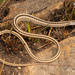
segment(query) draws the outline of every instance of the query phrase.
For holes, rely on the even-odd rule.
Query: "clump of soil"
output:
[[[24,46],[19,39],[15,36],[11,34],[4,34],[0,36],[0,47],[1,45],[0,50],[0,58],[1,58],[7,61],[14,63],[14,62],[17,63],[25,63],[26,61],[26,63],[30,61],[31,58],[28,54],[25,48],[24,47]]]
[[[17,53],[17,51],[22,51],[24,49],[23,46],[18,38],[12,35],[11,36],[11,32],[9,36],[9,34],[6,34],[1,36],[1,40],[0,40],[2,44],[6,49],[7,52],[12,52]]]

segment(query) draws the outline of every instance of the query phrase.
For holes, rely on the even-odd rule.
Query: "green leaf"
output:
[[[8,36],[9,40],[10,41],[12,30],[12,26],[10,29],[9,38]]]
[[[34,43],[40,40],[35,38],[34,42],[33,40]]]
[[[49,27],[44,27],[41,31],[41,32],[47,28]]]
[[[29,33],[30,33],[30,23],[26,21],[26,27]]]
[[[1,4],[7,1],[8,0],[0,0],[0,4]]]
[[[28,32],[30,33],[31,31],[30,24],[31,23],[26,21],[26,27]],[[27,38],[30,40],[31,40],[31,37]]]
[[[70,18],[71,20],[74,12],[74,9],[73,8],[70,16]]]

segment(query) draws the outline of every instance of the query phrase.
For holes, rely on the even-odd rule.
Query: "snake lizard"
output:
[[[49,36],[38,34],[29,33],[22,30],[18,25],[19,22],[22,21],[27,21],[32,22],[39,25],[51,27],[62,27],[66,26],[75,25],[75,21],[69,21],[55,22],[46,21],[41,19],[28,14],[22,13],[20,14],[19,14],[15,17],[14,17],[12,26],[14,27],[15,31],[18,31],[16,32],[12,31],[12,34],[18,37],[24,46],[30,56],[37,61],[40,62],[46,63],[47,62],[51,62],[55,60],[59,57],[61,53],[60,49],[60,45],[59,45],[58,41],[53,38]],[[35,56],[31,51],[25,40],[23,39],[21,35],[29,37],[39,38],[44,39],[46,39],[53,42],[54,43],[55,43],[58,49],[56,55],[49,59],[41,59]],[[5,61],[6,66],[7,65],[14,66],[23,66],[34,65],[41,64],[43,63],[39,63],[25,64],[18,64],[12,63]],[[8,33],[10,33],[10,30],[2,30],[4,31],[0,31],[0,35]],[[0,59],[1,64],[4,60]]]

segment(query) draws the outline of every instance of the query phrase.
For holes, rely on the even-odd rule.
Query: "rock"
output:
[[[18,67],[19,70],[21,70],[21,67]]]
[[[30,66],[23,68],[23,75],[26,75],[24,74],[29,75],[75,75],[75,37],[71,37],[69,38],[68,38],[60,42],[61,50],[62,53],[61,54],[59,58],[53,62],[48,64],[42,65],[38,65],[34,66],[36,65]],[[52,48],[50,48],[46,49],[46,50],[41,52],[38,54],[36,55],[40,57],[41,57],[41,54],[44,54],[42,56],[46,54],[47,52],[47,57],[51,56],[50,55],[50,49]],[[53,52],[55,50],[54,45],[52,49],[53,49]]]
[[[36,13],[36,16],[41,17],[48,17],[48,16],[52,10],[57,9],[61,8],[59,7],[63,5],[63,1],[65,0],[28,0],[18,3],[13,4],[9,6],[9,11],[10,9],[9,13],[4,19],[16,16],[18,14],[22,13],[26,13],[26,10],[28,14],[32,13]]]

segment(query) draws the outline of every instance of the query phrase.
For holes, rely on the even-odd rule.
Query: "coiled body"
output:
[[[44,63],[49,62],[51,62],[55,60],[59,57],[61,53],[60,49],[60,45],[59,45],[58,41],[53,38],[49,36],[39,34],[35,34],[26,32],[21,29],[20,28],[18,25],[19,22],[22,21],[27,21],[32,22],[39,25],[50,27],[62,27],[71,25],[75,25],[75,21],[69,21],[55,22],[46,21],[39,18],[35,17],[31,15],[22,13],[22,14],[17,15],[14,19],[13,21],[13,25],[14,29],[19,33],[17,33],[13,31],[12,30],[12,34],[18,37],[23,44],[27,51],[30,56],[34,59],[39,62],[43,62],[43,63],[46,62]],[[21,36],[21,35],[29,37],[39,38],[44,39],[46,39],[53,42],[54,43],[55,43],[58,49],[56,55],[49,59],[41,59],[35,56],[31,51],[29,47],[25,41]],[[39,63],[25,64],[16,64],[8,62],[5,61],[5,64],[11,66],[25,66],[32,65],[36,65]],[[8,30],[3,30],[5,31],[1,31],[0,34],[1,35],[6,33],[10,33],[10,31]],[[0,62],[3,62],[2,58],[1,60],[0,58]],[[41,63],[39,64],[43,65]]]

